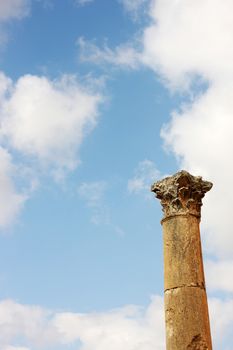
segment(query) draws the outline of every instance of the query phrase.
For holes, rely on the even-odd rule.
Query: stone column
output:
[[[201,177],[194,177],[184,170],[174,175],[157,182],[153,185],[151,189],[162,204],[164,216],[162,220],[164,243],[164,268],[165,302],[166,338],[166,349],[169,350],[208,350],[212,350],[207,299],[204,275],[199,225],[201,214],[202,199],[207,191],[211,190],[212,184],[209,182],[203,181]]]

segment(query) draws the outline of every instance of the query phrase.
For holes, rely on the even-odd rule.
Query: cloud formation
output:
[[[30,0],[6,0],[8,1],[1,0],[0,3],[0,45],[6,44],[7,40],[7,24],[13,20],[20,20],[27,16],[30,12]]]
[[[69,345],[74,344],[79,341],[82,343],[80,350],[116,350],[120,349],[129,350],[160,350],[164,349],[164,335],[162,299],[157,296],[152,299],[151,303],[146,309],[142,309],[136,306],[128,306],[102,313],[81,314],[69,312],[53,312],[42,308],[38,306],[33,306],[23,305],[10,300],[3,300],[0,304],[0,346],[4,349],[20,350],[26,348],[43,350],[53,346],[64,346],[64,350]],[[13,347],[18,338],[21,344]]]
[[[149,0],[118,0],[123,6],[126,11],[132,15],[134,19],[138,18],[139,16],[139,11],[141,11],[149,2]]]
[[[84,138],[96,125],[99,107],[103,100],[102,96],[78,82],[75,77],[64,75],[59,79],[53,81],[43,76],[24,75],[15,83],[3,73],[0,73],[0,153],[1,163],[0,168],[1,186],[1,198],[2,208],[0,216],[0,227],[4,227],[11,223],[18,214],[34,185],[33,173],[37,173],[37,177],[44,173],[52,175],[56,181],[61,180],[69,171],[73,171],[79,163],[79,148]],[[22,176],[28,181],[28,188],[25,195],[17,192],[14,183],[13,174],[19,167]],[[14,155],[20,155],[16,164]]]
[[[157,72],[159,72],[169,83],[181,88],[187,84],[187,80],[192,79],[196,74],[209,81],[223,81],[230,78],[231,64],[233,56],[232,41],[232,13],[233,5],[230,0],[226,0],[222,1],[218,0],[198,0],[194,2],[181,0],[171,2],[168,0],[160,0],[156,1],[152,1],[149,14],[153,23],[144,30],[143,39],[144,48],[143,53],[144,62]]]
[[[28,157],[36,159],[42,167],[49,167],[54,169],[54,174],[57,176],[64,171],[73,171],[79,162],[78,151],[85,135],[96,125],[99,105],[102,101],[102,97],[87,90],[73,77],[64,75],[60,79],[52,81],[45,77],[27,75],[22,77],[15,83],[5,77],[5,90],[2,95],[2,99],[0,111],[1,115],[1,127],[0,131],[1,139],[8,147]]]
[[[6,348],[5,346],[3,350],[31,350],[29,348],[23,347],[19,346],[21,347],[15,346],[7,346]]]
[[[220,259],[215,261],[209,260],[208,259],[205,263],[206,278],[208,289],[208,290],[213,291],[224,292],[230,295],[233,293],[233,277],[232,273],[233,269],[233,260]]]
[[[103,68],[107,65],[112,65],[117,66],[123,68],[134,69],[138,66],[139,62],[139,58],[137,53],[134,47],[129,43],[120,45],[113,49],[111,49],[105,42],[101,48],[96,45],[93,41],[88,41],[82,37],[77,39],[77,44],[79,52],[79,58],[81,62],[87,62],[96,64],[101,65]]]
[[[0,3],[0,22],[4,22],[8,21],[12,19],[21,19],[29,14],[30,5],[30,1],[28,0],[6,0],[8,1],[1,0]]]
[[[135,173],[134,177],[128,180],[128,189],[129,193],[142,193],[147,197],[152,198],[149,195],[150,188],[153,182],[157,180],[160,176],[161,175],[159,171],[151,160],[146,159],[138,163],[136,170],[135,168]]]
[[[93,0],[75,0],[75,4],[79,6],[84,6],[89,4],[95,1]]]
[[[233,299],[222,300],[219,298],[209,298],[209,305],[210,319],[211,329],[213,341],[213,348],[227,350],[229,350],[233,341],[232,331],[233,323]]]
[[[104,198],[107,187],[107,183],[104,181],[97,181],[93,182],[84,182],[79,185],[78,189],[78,193],[81,198],[86,202],[87,207],[89,207],[91,211],[91,222],[96,225],[103,224],[110,224],[109,210],[108,209],[106,205],[105,200]]]
[[[1,206],[0,215],[0,229],[10,226],[17,218],[19,214],[22,209],[24,204],[28,197],[27,193],[21,192],[17,189],[14,183],[14,174],[16,173],[17,167],[13,165],[11,156],[6,150],[0,147],[0,194],[1,192],[0,199],[0,208]]]

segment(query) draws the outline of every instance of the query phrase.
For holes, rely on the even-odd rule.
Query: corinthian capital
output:
[[[207,181],[202,180],[202,177],[197,176],[193,176],[185,171],[181,171],[170,177],[167,177],[162,180],[157,182],[152,185],[151,190],[161,202],[163,209],[164,214],[164,218],[175,215],[180,215],[191,214],[200,217],[201,213],[202,199],[207,191],[209,191],[212,187],[212,183]]]

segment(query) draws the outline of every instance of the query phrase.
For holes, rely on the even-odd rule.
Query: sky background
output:
[[[0,0],[0,244],[0,350],[159,350],[165,348],[163,300],[163,268],[161,219],[162,215],[160,204],[150,192],[150,184],[181,169],[185,169],[215,184],[204,200],[201,229],[214,349],[233,350],[233,239],[231,227],[233,152],[232,136],[233,132],[233,5],[231,0],[62,0]]]

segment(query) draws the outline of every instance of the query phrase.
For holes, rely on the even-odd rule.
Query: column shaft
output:
[[[185,171],[180,171],[174,175],[166,178],[153,184],[151,189],[160,201],[163,208],[164,217],[162,221],[164,241],[164,269],[165,301],[166,339],[166,350],[212,350],[210,328],[203,265],[199,224],[200,224],[202,200],[205,195],[212,187],[212,183],[205,181],[200,177],[193,176]]]
[[[183,350],[190,349],[207,350],[212,350],[208,311],[208,307],[205,286],[201,247],[199,225],[199,218],[188,214],[186,215],[174,215],[163,220],[164,250],[165,317],[166,323],[166,346],[167,350]]]

